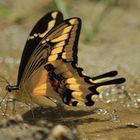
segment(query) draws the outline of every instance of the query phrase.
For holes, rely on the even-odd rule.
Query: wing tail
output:
[[[97,80],[103,78],[109,77],[113,77],[117,75],[119,73],[116,71],[111,71],[106,73],[105,73],[101,75],[96,76],[91,78],[93,80]]]

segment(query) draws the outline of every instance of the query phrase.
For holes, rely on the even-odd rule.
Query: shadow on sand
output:
[[[96,114],[96,112],[95,110],[89,111],[90,110],[85,111],[81,110],[67,110],[63,107],[58,107],[57,109],[51,108],[44,108],[36,107],[38,108],[34,108],[34,110],[30,110],[23,114],[22,116],[25,122],[27,122],[36,125],[39,121],[44,120],[42,121],[50,122],[54,124],[62,124],[66,125],[70,127],[80,125],[84,123],[99,122],[105,122],[110,120],[105,118],[101,119],[93,118],[93,116],[91,117],[90,115]]]

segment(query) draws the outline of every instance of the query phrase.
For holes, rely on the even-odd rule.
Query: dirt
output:
[[[78,139],[78,137],[83,140],[120,140],[124,139],[131,140],[140,140],[140,108],[140,71],[139,73],[140,65],[139,61],[140,43],[140,15],[139,17],[140,2],[136,0],[132,2],[129,0],[119,1],[114,5],[108,6],[103,2],[97,2],[89,0],[83,0],[79,1],[66,1],[68,17],[77,16],[82,19],[82,29],[79,44],[79,50],[78,54],[79,58],[79,66],[82,66],[87,74],[92,76],[113,70],[118,70],[120,76],[127,78],[125,84],[113,87],[109,87],[103,90],[96,103],[94,107],[75,108],[64,106],[56,108],[35,108],[32,113],[31,109],[22,103],[17,103],[16,108],[16,112],[20,117],[22,121],[17,121],[16,117],[13,118],[16,124],[4,127],[11,119],[12,113],[12,103],[10,103],[9,108],[6,118],[1,111],[0,118],[1,118],[0,125],[1,139],[9,140],[12,136],[13,139],[24,139],[25,137],[29,139],[48,139],[48,137],[42,138],[48,131],[51,137],[52,129],[56,127],[59,124],[67,126],[68,131],[72,138]],[[0,8],[6,7],[6,12],[0,13],[0,28],[1,32],[0,37],[0,74],[8,80],[12,84],[16,83],[17,73],[23,48],[28,35],[37,20],[47,12],[55,9],[55,5],[51,1],[43,1],[37,0],[33,4],[31,0],[24,0],[25,3],[11,1],[10,3],[6,1],[0,1]],[[41,136],[37,134],[37,138],[32,137],[41,129]],[[5,83],[0,83],[1,90],[5,87]],[[53,127],[42,126],[42,122],[45,125],[49,123]],[[5,106],[6,102],[5,100],[2,105]],[[3,100],[1,95],[0,100]]]

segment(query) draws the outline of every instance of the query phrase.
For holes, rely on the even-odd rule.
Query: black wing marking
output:
[[[17,85],[19,85],[21,79],[25,68],[33,52],[38,46],[39,43],[46,34],[54,27],[59,24],[63,21],[63,16],[61,12],[57,11],[52,11],[54,12],[51,12],[42,17],[36,24],[30,34],[26,43],[22,56],[21,60],[18,74]]]

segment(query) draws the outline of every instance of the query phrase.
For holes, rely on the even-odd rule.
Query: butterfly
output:
[[[79,105],[90,106],[94,105],[94,101],[97,95],[99,95],[98,90],[103,87],[109,85],[120,84],[125,82],[125,78],[119,78],[111,80],[112,79],[108,79],[117,75],[117,71],[111,71],[95,77],[90,77],[84,74],[82,68],[77,66],[78,62],[78,58],[77,54],[78,50],[78,42],[80,34],[81,26],[81,19],[77,17],[70,18],[65,20],[63,18],[63,14],[58,11],[52,11],[47,14],[40,19],[34,27],[29,35],[22,55],[18,73],[17,81],[17,85],[12,85],[8,84],[6,87],[7,91],[12,93],[17,100],[27,103],[36,104],[44,107],[48,106],[55,107],[58,103],[63,103],[70,106],[75,106]]]

